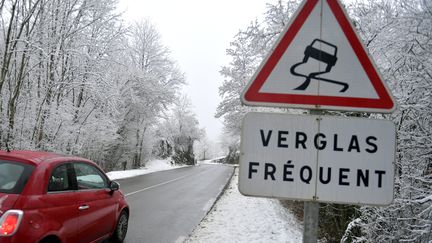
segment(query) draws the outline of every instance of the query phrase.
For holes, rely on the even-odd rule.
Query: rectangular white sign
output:
[[[291,115],[272,113],[248,113],[244,119],[242,132],[241,145],[239,185],[240,192],[245,195],[300,200],[314,200],[320,202],[377,205],[389,205],[393,199],[395,148],[395,125],[390,121],[384,120],[306,115]]]

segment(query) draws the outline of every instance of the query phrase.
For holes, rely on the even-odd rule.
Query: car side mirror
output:
[[[109,187],[111,191],[115,191],[119,190],[120,186],[120,185],[119,183],[115,181],[111,181]]]

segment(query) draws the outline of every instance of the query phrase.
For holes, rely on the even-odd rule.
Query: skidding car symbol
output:
[[[292,75],[298,76],[306,78],[306,79],[301,85],[293,90],[303,90],[307,89],[312,79],[314,79],[332,83],[343,86],[339,92],[345,92],[349,87],[348,83],[333,80],[325,78],[319,77],[317,76],[330,72],[333,66],[335,66],[337,59],[337,46],[323,40],[318,39],[314,39],[310,45],[306,47],[304,54],[305,54],[303,61],[295,64],[289,69]],[[302,74],[295,71],[296,68],[301,65],[307,63],[310,57],[325,63],[326,67],[324,71],[312,72],[308,75]],[[319,49],[316,47],[323,44],[326,45],[331,49],[333,49],[333,54],[330,54]]]

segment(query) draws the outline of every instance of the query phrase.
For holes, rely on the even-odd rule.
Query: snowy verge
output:
[[[238,189],[238,171],[237,169],[227,189],[208,214],[201,222],[185,242],[186,243],[217,243],[234,242],[238,243],[277,242],[302,242],[302,228],[301,224],[290,211],[281,206],[278,200],[274,199],[248,197],[241,195]]]
[[[177,165],[172,165],[169,160],[153,160],[145,164],[147,165],[143,168],[130,170],[118,171],[113,171],[106,173],[110,180],[116,180],[128,178],[132,177],[151,173],[159,171],[169,170],[184,167],[188,167],[184,165],[179,166]]]
[[[220,157],[213,159],[198,161],[197,164],[204,164],[219,165],[224,164],[222,165],[229,166],[238,167],[238,164],[229,164],[218,162],[219,161],[220,161],[226,157],[227,156],[224,156]]]

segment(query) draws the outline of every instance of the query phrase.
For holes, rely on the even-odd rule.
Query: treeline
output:
[[[432,101],[432,6],[430,1],[406,0],[392,0],[384,1],[367,0],[356,1],[347,6],[349,14],[362,39],[372,56],[400,106],[392,115],[373,115],[365,113],[333,113],[334,115],[383,118],[392,120],[397,125],[397,142],[394,201],[389,207],[373,207],[344,205],[322,204],[320,211],[320,238],[324,242],[430,242],[432,238]],[[238,153],[242,118],[246,112],[263,108],[251,108],[240,105],[240,94],[282,30],[299,4],[296,0],[279,1],[267,5],[267,10],[262,21],[257,20],[238,33],[227,52],[231,59],[230,64],[222,68],[221,73],[225,79],[219,91],[223,99],[218,108],[217,117],[223,117],[226,130],[235,137],[230,147],[230,156],[235,158]],[[302,213],[297,204],[287,203],[291,206],[295,204],[296,211]],[[290,112],[302,113],[302,110],[290,110]]]
[[[193,163],[193,142],[202,136],[202,132],[186,98],[182,98],[179,91],[185,83],[185,77],[171,57],[168,48],[163,45],[161,38],[154,26],[146,20],[129,25],[125,24],[117,9],[117,0],[1,0],[0,5],[0,106],[0,148],[49,150],[70,154],[82,155],[99,163],[108,169],[120,167],[124,162],[133,167],[140,167],[152,156],[180,156],[179,163]],[[163,146],[171,148],[164,151]]]

